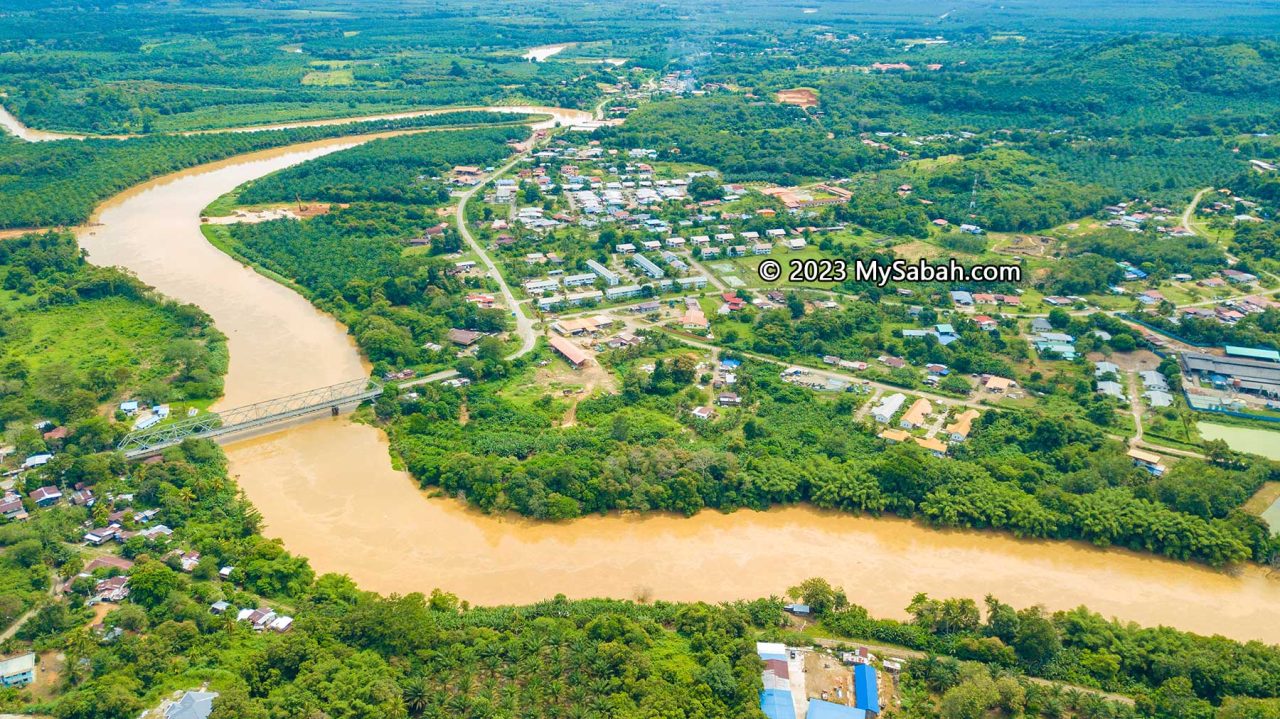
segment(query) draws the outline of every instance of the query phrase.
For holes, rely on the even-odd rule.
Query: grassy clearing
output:
[[[25,312],[18,318],[23,330],[8,338],[0,355],[0,361],[16,358],[23,358],[35,374],[43,368],[62,365],[80,372],[105,371],[127,368],[136,383],[168,375],[171,368],[163,359],[165,344],[186,334],[181,326],[165,314],[143,304],[119,296]]]
[[[312,71],[305,74],[301,81],[302,85],[325,87],[351,85],[355,82],[353,70],[349,69],[337,69],[324,71]]]
[[[239,187],[237,189],[221,196],[203,210],[202,215],[210,217],[223,217],[232,215],[239,205]]]

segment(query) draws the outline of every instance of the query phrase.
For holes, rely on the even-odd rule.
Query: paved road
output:
[[[495,263],[469,230],[466,219],[466,207],[469,200],[497,177],[501,175],[524,159],[529,154],[527,150],[517,155],[462,195],[456,208],[456,222],[458,231],[488,270],[488,275],[497,282],[507,307],[511,309],[515,320],[516,330],[521,339],[521,346],[506,358],[515,359],[532,351],[536,345],[537,337],[533,319],[526,315],[514,296],[505,278]]]
[[[1181,216],[1181,227],[1188,232],[1195,232],[1191,225],[1191,218],[1196,208],[1204,195],[1212,191],[1213,187],[1206,187],[1197,192],[1184,210]]]

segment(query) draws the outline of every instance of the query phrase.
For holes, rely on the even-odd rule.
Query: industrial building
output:
[[[1280,397],[1280,362],[1276,362],[1242,357],[1221,357],[1204,353],[1188,352],[1181,355],[1182,363],[1187,374],[1194,376],[1218,389],[1247,392],[1269,397]]]

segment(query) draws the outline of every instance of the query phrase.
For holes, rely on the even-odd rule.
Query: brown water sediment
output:
[[[233,474],[265,518],[268,535],[281,537],[289,549],[309,558],[316,570],[347,573],[365,589],[404,593],[441,587],[478,603],[522,603],[556,595],[721,600],[776,594],[805,577],[820,575],[846,587],[852,600],[883,616],[900,616],[913,593],[980,598],[989,592],[1017,606],[1041,603],[1055,610],[1084,604],[1107,616],[1239,638],[1280,642],[1280,582],[1251,566],[1236,576],[1129,552],[1099,550],[1080,543],[1022,541],[1003,534],[932,530],[903,520],[861,518],[798,506],[761,513],[593,517],[557,524],[480,515],[451,500],[427,499],[408,476],[391,468],[385,438],[376,428],[328,418],[271,435],[246,440],[226,447]],[[106,203],[79,236],[94,263],[124,265],[167,295],[202,306],[230,339],[231,365],[222,406],[235,406],[362,376],[368,371],[343,327],[290,290],[240,265],[208,244],[199,230],[199,210],[247,180],[370,139],[364,137],[326,141],[259,153],[198,168],[140,186]]]

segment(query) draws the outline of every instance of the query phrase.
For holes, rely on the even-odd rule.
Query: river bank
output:
[[[540,120],[532,125],[536,129],[540,129],[577,123],[592,119],[591,114],[585,111],[568,109],[517,105],[499,106],[467,106],[420,109],[369,115],[335,117],[306,121],[223,127],[212,129],[193,130],[175,134],[191,136],[225,133],[249,133],[310,127],[326,127],[357,123],[399,120],[477,110],[525,114],[546,115],[548,119]],[[0,128],[20,139],[30,142],[43,142],[63,140],[106,139],[125,139],[141,137],[137,135],[118,134],[96,135],[39,130],[28,127],[2,105],[0,105]]]
[[[865,518],[797,506],[768,512],[702,513],[692,518],[664,516],[607,516],[556,524],[481,515],[452,500],[426,498],[410,477],[392,467],[385,436],[375,428],[336,417],[227,446],[231,472],[265,519],[267,535],[281,537],[291,550],[309,558],[317,570],[346,573],[365,589],[402,593],[443,588],[483,605],[528,602],[556,595],[722,600],[774,594],[806,577],[820,575],[849,589],[853,600],[882,616],[900,616],[914,592],[980,598],[988,592],[1018,606],[1040,603],[1054,610],[1085,604],[1106,616],[1238,638],[1280,642],[1280,582],[1253,566],[1233,574],[1123,551],[1097,549],[1077,542],[1030,542],[992,533],[940,531],[902,520]],[[202,306],[228,338],[231,360],[222,407],[235,406],[364,376],[368,372],[344,327],[295,293],[234,261],[208,244],[200,231],[199,212],[209,203],[250,179],[376,138],[374,135],[323,141],[247,155],[154,180],[107,201],[78,234],[93,263],[123,265],[167,295]]]

